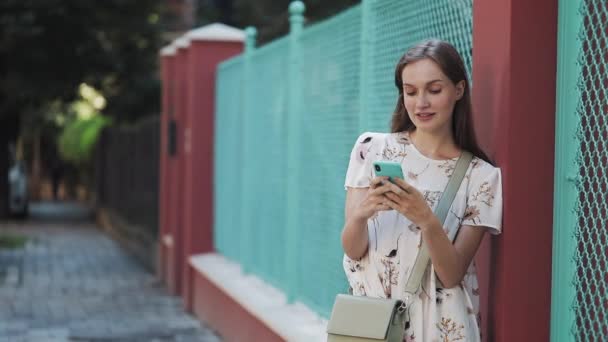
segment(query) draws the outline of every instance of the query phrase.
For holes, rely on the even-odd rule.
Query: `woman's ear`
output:
[[[464,80],[462,80],[456,84],[456,90],[457,100],[459,100],[463,97],[464,93],[465,85],[466,84]]]

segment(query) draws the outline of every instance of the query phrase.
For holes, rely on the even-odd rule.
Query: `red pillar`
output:
[[[487,341],[548,341],[550,321],[551,268],[555,110],[557,34],[557,0],[488,0],[474,2],[473,67],[473,99],[477,129],[481,142],[502,169],[504,202],[503,235],[491,238],[489,258],[490,272],[488,311],[489,328],[485,336]]]
[[[189,32],[187,36],[191,42],[188,50],[187,83],[186,131],[184,144],[184,182],[183,239],[184,259],[182,264],[182,295],[186,309],[192,312],[194,272],[188,261],[189,257],[195,254],[213,251],[213,170],[215,95],[216,68],[220,62],[241,52],[242,48],[242,31],[220,24],[212,24]]]
[[[159,194],[158,198],[159,228],[159,235],[157,266],[157,270],[158,276],[163,283],[167,284],[167,267],[169,246],[170,242],[169,211],[170,200],[169,175],[169,159],[168,132],[169,122],[173,114],[173,106],[171,92],[173,85],[173,79],[174,74],[173,67],[175,55],[175,47],[170,45],[161,50],[160,57],[162,87],[161,92],[162,109],[160,121],[160,137]]]
[[[181,295],[182,265],[184,259],[183,242],[183,205],[184,193],[183,188],[184,184],[183,180],[184,176],[184,139],[186,100],[186,84],[188,40],[184,37],[175,40],[176,51],[174,68],[175,78],[173,96],[174,100],[175,152],[171,157],[169,164],[170,170],[170,196],[171,202],[169,206],[169,222],[171,241],[168,253],[168,287],[170,292],[175,295]]]

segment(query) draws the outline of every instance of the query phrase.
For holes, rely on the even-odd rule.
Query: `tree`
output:
[[[158,111],[159,95],[159,83],[157,75],[157,53],[160,46],[160,19],[162,8],[160,0],[142,0],[134,1],[112,0],[94,1],[72,0],[5,0],[0,3],[0,128],[0,194],[6,194],[7,144],[18,135],[18,123],[26,116],[37,117],[44,113],[47,106],[58,101],[69,102],[77,96],[78,85],[86,83],[100,90],[109,102],[104,114],[129,121]],[[6,207],[6,199],[4,195],[0,200],[0,215]],[[27,122],[41,121],[30,118]]]
[[[151,88],[159,82],[155,78],[160,28],[158,23],[161,10],[158,0],[123,1],[119,0],[90,1],[72,0],[5,0],[0,5],[0,76],[0,117],[23,114],[58,99],[66,101],[74,99],[78,85],[85,82],[100,90],[108,100],[109,105],[106,113],[116,116],[136,116],[156,108],[149,105],[149,98],[143,99],[137,95],[137,101],[130,95],[134,92],[149,94]]]

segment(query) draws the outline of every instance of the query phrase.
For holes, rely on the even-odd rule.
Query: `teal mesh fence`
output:
[[[583,1],[582,14],[584,23],[581,28],[582,48],[579,60],[581,72],[578,85],[581,92],[580,101],[577,112],[580,116],[577,131],[580,148],[578,155],[579,175],[579,185],[576,208],[578,228],[576,233],[577,247],[575,254],[575,261],[577,265],[577,273],[574,284],[576,290],[575,309],[576,318],[575,325],[576,339],[582,341],[604,341],[608,339],[608,186],[607,168],[608,164],[608,53],[608,26],[607,22],[608,4],[604,1],[588,1]]]
[[[299,35],[296,30],[286,37],[222,63],[218,71],[217,88],[215,166],[215,225],[216,247],[219,252],[242,265],[244,271],[255,274],[286,293],[290,299],[300,301],[327,317],[336,294],[347,292],[348,286],[342,268],[341,232],[344,222],[344,179],[351,149],[358,134],[369,130],[387,132],[397,96],[394,86],[394,66],[407,47],[425,38],[441,38],[454,44],[463,56],[470,72],[472,32],[472,2],[467,0],[397,1],[365,0],[360,4],[326,21],[305,28]],[[298,181],[290,181],[289,175],[296,172]]]
[[[309,28],[302,33],[301,46],[304,76],[302,80],[303,136],[301,155],[302,182],[299,219],[302,223],[298,241],[298,298],[317,311],[325,312],[337,293],[345,293],[348,288],[342,268],[341,229],[344,221],[344,206],[345,192],[343,188],[344,177],[351,149],[358,134],[360,63],[361,7],[355,7],[330,20]]]
[[[240,216],[234,213],[240,213],[241,183],[241,171],[240,167],[242,155],[241,151],[242,147],[241,134],[242,107],[243,57],[238,56],[222,64],[218,71],[219,75],[216,81],[216,105],[214,159],[214,245],[227,257],[234,260],[241,260],[243,256],[240,252],[240,247],[238,243],[243,227],[240,222]]]
[[[587,0],[562,0],[559,7],[558,80],[556,145],[553,276],[552,293],[552,341],[608,341],[608,163],[608,22],[608,5],[607,1]]]
[[[250,236],[249,260],[245,261],[246,269],[261,276],[274,285],[285,290],[284,256],[286,247],[285,236],[286,187],[285,183],[286,165],[286,127],[287,113],[286,104],[287,88],[282,81],[288,71],[286,61],[287,40],[283,38],[254,51],[251,58],[251,78],[247,83],[251,100],[243,114],[249,116],[247,131],[245,135],[247,150],[246,172],[251,172],[251,185],[244,194],[249,207],[246,219],[254,227]]]

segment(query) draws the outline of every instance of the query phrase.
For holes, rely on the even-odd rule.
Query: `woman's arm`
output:
[[[390,191],[390,182],[386,181],[388,177],[376,177],[370,183],[370,187],[364,188],[353,188],[349,187],[347,191],[345,207],[345,224],[342,233],[342,243],[345,254],[352,260],[358,260],[366,254],[369,242],[367,230],[367,220],[379,211],[391,209],[385,203],[384,193]]]
[[[352,260],[358,260],[366,254],[369,242],[367,230],[367,219],[362,217],[357,217],[355,214],[355,208],[362,202],[366,195],[368,188],[348,188],[346,197],[345,212],[345,224],[342,233],[342,243],[345,254]]]
[[[482,227],[477,227],[465,225],[461,226],[456,239],[453,244],[443,230],[443,228],[438,219],[434,216],[434,220],[424,223],[419,227],[422,231],[424,244],[426,243],[436,274],[446,288],[451,288],[460,284],[482,240],[486,230]]]

